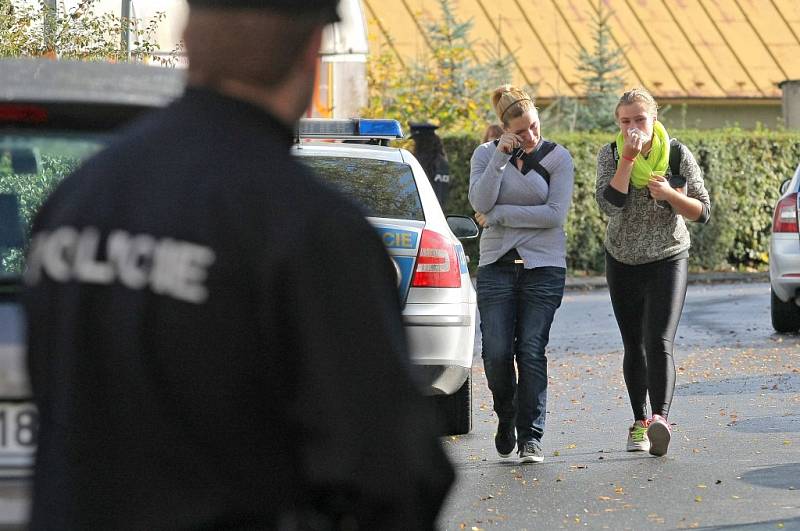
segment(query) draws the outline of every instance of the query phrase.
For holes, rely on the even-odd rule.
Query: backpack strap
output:
[[[682,160],[682,146],[681,142],[674,138],[670,138],[670,147],[669,162],[670,174],[669,183],[674,188],[683,188],[686,184],[686,178],[680,174],[680,168]]]
[[[530,156],[526,157],[523,161],[522,173],[525,174],[530,170],[534,170],[542,177],[549,186],[550,180],[550,173],[541,164],[541,162],[548,154],[554,150],[557,144],[551,141],[543,140],[539,149]]]
[[[521,171],[522,174],[526,174],[529,170],[534,170],[541,176],[549,186],[550,180],[550,173],[541,164],[541,162],[549,153],[553,151],[558,144],[547,140],[543,140],[538,150],[531,155],[523,158],[523,165]],[[516,163],[516,155],[512,155],[509,163]],[[499,143],[499,139],[495,139],[494,144],[496,147]]]

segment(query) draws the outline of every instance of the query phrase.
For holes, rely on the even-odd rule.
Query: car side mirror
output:
[[[477,237],[479,233],[479,230],[477,225],[473,219],[467,216],[451,215],[446,218],[449,226],[454,235],[460,240],[473,239]]]
[[[780,192],[782,196],[787,190],[789,185],[791,181],[791,179],[787,179],[782,182],[782,183],[780,187]]]

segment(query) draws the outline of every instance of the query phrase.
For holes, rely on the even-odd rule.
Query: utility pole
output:
[[[121,7],[120,16],[124,24],[121,36],[121,47],[126,56],[126,60],[130,61],[131,55],[131,44],[130,40],[131,32],[131,0],[121,0]]]

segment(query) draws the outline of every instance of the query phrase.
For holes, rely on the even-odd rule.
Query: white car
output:
[[[781,187],[781,196],[775,208],[770,239],[769,261],[771,292],[771,317],[773,328],[778,332],[792,332],[800,330],[800,312],[798,292],[800,288],[800,232],[798,228],[798,193],[800,186],[800,165],[791,180],[784,181]]]
[[[465,434],[471,430],[471,377],[476,321],[476,297],[467,266],[467,258],[459,238],[476,238],[479,230],[471,218],[463,216],[445,216],[423,169],[413,155],[405,149],[382,146],[391,139],[403,137],[399,123],[393,120],[341,120],[309,119],[300,121],[298,136],[293,152],[319,176],[345,193],[363,208],[369,221],[380,235],[396,266],[398,286],[413,368],[425,392],[436,398],[442,432],[449,434]]]

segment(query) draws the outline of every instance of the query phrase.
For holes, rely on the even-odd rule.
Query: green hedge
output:
[[[0,157],[0,194],[12,194],[18,197],[23,226],[27,230],[30,226],[36,213],[45,199],[62,179],[76,168],[79,160],[73,157],[56,157],[44,155],[42,159],[42,172],[37,174],[18,174],[12,173],[9,157]],[[23,250],[18,248],[0,248],[0,275],[9,273],[18,274],[23,270]]]
[[[689,223],[693,241],[689,266],[695,270],[725,270],[745,268],[764,268],[768,261],[768,242],[774,206],[779,196],[780,183],[792,176],[800,160],[800,132],[721,130],[700,131],[688,130],[671,132],[693,152],[701,167],[712,204],[711,220],[705,225]],[[573,202],[567,221],[567,263],[572,272],[603,272],[603,242],[606,220],[597,207],[594,196],[596,154],[602,145],[611,141],[609,134],[568,133],[545,136],[563,145],[571,152],[576,168]],[[451,168],[451,184],[448,214],[473,214],[468,201],[469,161],[479,137],[478,133],[444,136],[443,140]],[[474,267],[477,262],[477,242],[468,242],[466,246]]]

